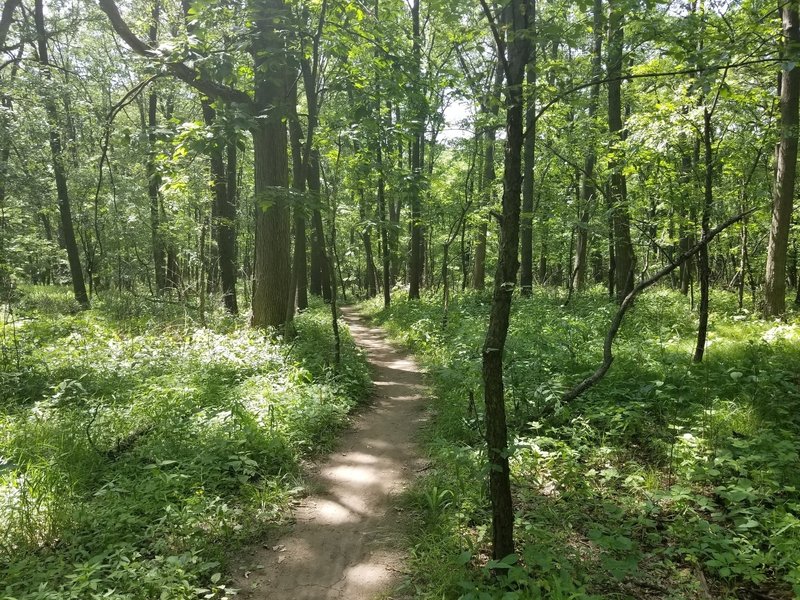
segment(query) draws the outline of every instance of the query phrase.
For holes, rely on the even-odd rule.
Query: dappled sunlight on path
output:
[[[343,436],[335,452],[321,461],[312,477],[312,493],[295,512],[296,525],[285,537],[250,551],[240,562],[234,583],[243,598],[278,600],[329,599],[366,600],[391,590],[403,570],[402,531],[396,500],[421,464],[414,437],[424,419],[424,388],[419,368],[411,358],[389,345],[380,329],[368,327],[354,311],[344,308],[345,318],[357,343],[366,351],[371,365],[375,387],[371,407],[356,418],[353,428]]]

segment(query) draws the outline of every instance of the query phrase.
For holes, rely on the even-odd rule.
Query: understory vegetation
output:
[[[70,292],[63,288],[23,287],[11,313],[3,318],[0,393],[0,593],[2,599],[182,599],[230,597],[224,569],[232,552],[282,520],[289,501],[303,489],[298,467],[303,456],[326,449],[356,403],[364,398],[370,384],[364,359],[347,334],[343,334],[342,363],[334,371],[330,311],[321,303],[296,318],[297,337],[289,343],[249,328],[220,309],[202,326],[184,306],[108,292],[95,299],[93,310],[80,311]]]
[[[465,292],[451,300],[445,326],[440,298],[430,295],[414,302],[397,294],[390,310],[371,300],[365,307],[396,339],[414,350],[429,373],[435,417],[426,437],[433,466],[409,494],[409,503],[420,513],[424,526],[412,535],[410,592],[424,598],[792,598],[800,595],[800,377],[800,326],[796,313],[785,322],[765,320],[738,307],[729,293],[712,292],[711,325],[705,360],[700,364],[690,362],[696,333],[696,315],[680,292],[660,288],[642,296],[628,316],[617,341],[613,366],[602,382],[569,405],[560,404],[560,395],[597,367],[602,355],[602,340],[615,307],[599,288],[566,301],[566,291],[540,288],[528,299],[515,300],[505,357],[505,377],[518,553],[501,561],[490,560],[491,533],[482,424],[481,349],[490,299],[489,293]]]

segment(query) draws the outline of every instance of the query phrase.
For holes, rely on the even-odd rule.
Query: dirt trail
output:
[[[405,488],[422,464],[413,438],[425,419],[424,406],[425,393],[419,368],[409,356],[391,346],[380,329],[370,327],[353,311],[347,308],[342,311],[355,340],[366,352],[372,368],[374,387],[372,406],[356,417],[354,425],[341,439],[336,450],[317,465],[311,477],[312,496],[305,498],[295,513],[296,524],[287,535],[245,556],[242,565],[263,565],[250,571],[244,566],[235,575],[234,585],[244,599],[283,600],[324,599],[369,600],[386,593],[397,583],[403,568],[402,520],[396,504],[397,495]]]

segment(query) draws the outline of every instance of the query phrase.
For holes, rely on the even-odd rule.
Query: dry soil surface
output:
[[[235,575],[234,585],[244,599],[294,600],[315,599],[372,600],[378,596],[387,597],[403,573],[403,528],[408,526],[397,503],[397,497],[422,467],[415,436],[425,418],[425,391],[419,367],[407,354],[392,347],[380,329],[371,327],[354,311],[344,308],[343,313],[355,340],[365,351],[372,368],[374,391],[371,406],[356,417],[353,427],[343,435],[336,450],[318,464],[310,475],[312,492],[295,511],[295,525],[284,538],[270,540],[246,553]]]

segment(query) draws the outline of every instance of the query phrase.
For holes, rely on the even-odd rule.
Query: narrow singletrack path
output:
[[[380,329],[371,327],[352,309],[343,308],[343,315],[357,344],[365,350],[372,369],[374,388],[371,405],[356,417],[353,427],[343,435],[335,451],[319,463],[311,476],[311,495],[305,498],[295,512],[296,523],[286,536],[251,551],[245,562],[263,567],[235,573],[234,587],[240,589],[240,597],[255,600],[321,600],[325,599],[368,600],[390,592],[403,571],[404,556],[402,546],[405,523],[396,500],[421,467],[421,459],[414,438],[425,418],[425,392],[419,367],[408,355],[391,346]]]

